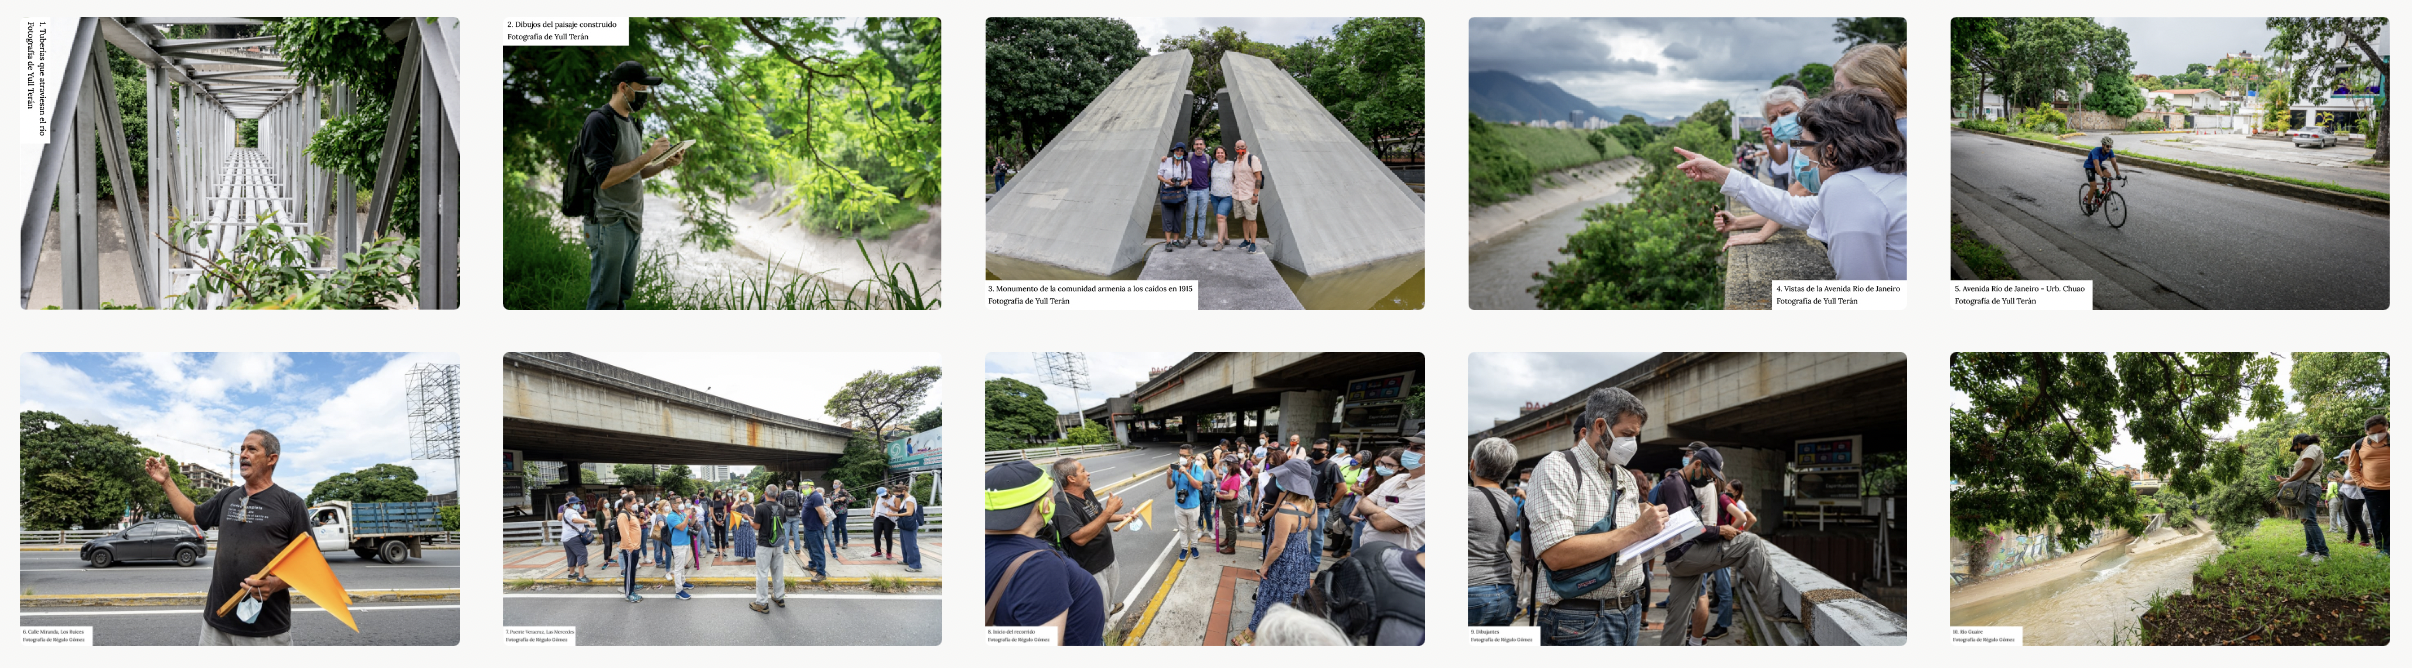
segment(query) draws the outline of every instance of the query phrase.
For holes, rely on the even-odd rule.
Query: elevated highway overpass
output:
[[[756,465],[784,472],[816,473],[835,466],[854,430],[757,408],[570,353],[546,352],[506,353],[503,364],[504,449],[520,451],[526,460],[566,462],[565,475],[573,475],[580,463]]]

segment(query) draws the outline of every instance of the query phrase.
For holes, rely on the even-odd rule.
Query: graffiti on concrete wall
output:
[[[1966,571],[1955,573],[1954,584],[1964,584],[1967,580],[1988,578],[2042,563],[2067,554],[2056,546],[2049,531],[2030,533],[1991,532],[1970,551]],[[2098,544],[2104,537],[2104,531],[2095,531],[2087,545]]]

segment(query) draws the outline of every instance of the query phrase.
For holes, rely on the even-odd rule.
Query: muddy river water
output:
[[[2221,553],[2220,542],[2208,532],[2202,532],[2177,544],[2131,556],[2127,545],[2116,546],[2087,558],[2081,567],[2014,593],[1951,609],[1952,626],[2022,626],[2025,645],[2110,645],[2119,636],[2131,637],[2153,594],[2175,594],[2190,591],[2191,577],[2200,563]]]

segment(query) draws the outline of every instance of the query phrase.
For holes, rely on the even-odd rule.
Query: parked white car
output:
[[[2310,146],[2324,148],[2338,145],[2338,139],[2334,132],[2323,126],[2314,126],[2305,127],[2289,132],[2289,136],[2296,147]]]

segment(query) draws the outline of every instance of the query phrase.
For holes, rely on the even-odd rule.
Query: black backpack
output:
[[[794,490],[784,490],[780,495],[778,500],[782,508],[781,514],[790,518],[800,518],[803,510],[803,499],[801,494]]]
[[[1385,620],[1405,621],[1420,630],[1424,625],[1425,592],[1421,583],[1402,582],[1394,577],[1385,565],[1387,557],[1401,549],[1393,543],[1378,541],[1361,547],[1316,576],[1314,585],[1322,600],[1326,617],[1359,644],[1372,644]]]
[[[589,137],[586,128],[592,125],[597,115],[603,115],[606,120],[610,119],[608,107],[598,107],[590,112],[582,123],[576,143],[572,146],[567,159],[563,163],[565,167],[560,196],[560,211],[564,216],[574,219],[590,216],[594,213],[597,184],[590,179],[579,148],[585,146]],[[616,145],[617,125],[607,122],[602,125],[614,134],[608,140]]]

